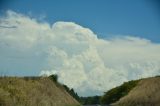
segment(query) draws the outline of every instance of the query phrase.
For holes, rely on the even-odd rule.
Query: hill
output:
[[[23,78],[11,77],[0,77],[0,106],[76,106],[81,105],[71,96],[70,96],[63,86],[53,81],[49,78],[45,77],[27,77]]]
[[[112,106],[160,106],[160,77],[151,77],[153,78],[148,78],[137,80],[126,82],[123,84],[110,90],[104,94],[101,98],[101,103],[104,104],[112,104]]]
[[[113,103],[117,101],[121,98],[125,96],[136,86],[139,81],[140,80],[136,80],[134,81],[124,82],[123,84],[112,89],[105,93],[105,95],[101,97],[101,103],[104,104],[109,104]]]
[[[148,78],[140,80],[136,86],[129,92],[129,94],[121,98],[121,99],[112,105],[117,106],[160,106],[160,77],[156,77],[152,78]]]

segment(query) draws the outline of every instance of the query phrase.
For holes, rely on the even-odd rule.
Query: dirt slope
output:
[[[24,78],[2,77],[0,79],[0,106],[77,106],[80,104],[68,94],[60,84],[57,84],[52,81],[48,78]]]
[[[138,83],[136,87],[131,90],[127,96],[122,97],[119,101],[112,105],[119,106],[160,106],[160,77],[155,77],[153,78],[149,78],[143,79],[139,82]]]

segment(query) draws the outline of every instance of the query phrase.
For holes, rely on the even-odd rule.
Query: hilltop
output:
[[[67,92],[63,86],[58,83],[54,82],[54,81],[47,77],[27,77],[23,78],[15,77],[1,77],[0,80],[0,106],[79,106],[80,104]]]
[[[84,97],[78,97],[77,93],[75,93],[73,89],[69,89],[66,85],[62,85],[57,82],[57,79],[54,75],[50,77],[0,77],[0,106],[53,106],[80,106],[80,105],[77,101],[81,102],[83,104],[104,104],[109,104],[112,106],[160,106],[160,77],[145,78],[143,79],[136,80],[125,82],[121,85],[114,88],[108,91],[101,97],[102,96]]]
[[[125,96],[120,99],[120,100],[113,104],[115,106],[160,106],[160,77],[155,77],[153,78],[148,78],[140,80],[136,86],[128,93],[129,94]]]
[[[101,98],[101,103],[104,104],[111,104],[113,106],[160,106],[160,77],[154,77],[150,78],[146,78],[132,81],[126,82],[121,85],[110,90],[104,94]]]

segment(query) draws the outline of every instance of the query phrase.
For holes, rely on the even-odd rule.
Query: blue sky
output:
[[[33,17],[46,16],[44,20],[52,24],[53,23],[57,21],[68,21],[75,22],[81,25],[89,28],[93,31],[101,38],[108,38],[119,35],[125,35],[138,36],[140,37],[149,39],[154,42],[160,42],[160,9],[158,8],[159,4],[158,0],[103,0],[44,0],[46,1],[40,0],[1,0],[1,13],[3,13],[7,10],[12,10],[16,12],[25,14],[29,14]]]

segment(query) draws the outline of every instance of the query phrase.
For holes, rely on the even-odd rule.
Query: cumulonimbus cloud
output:
[[[108,39],[103,39],[97,38],[97,35],[89,29],[81,26],[73,22],[57,22],[52,25],[46,22],[40,22],[33,18],[11,11],[7,11],[6,16],[0,18],[0,26],[7,26],[5,27],[0,27],[0,64],[1,70],[6,71],[10,75],[41,75],[46,74],[48,75],[57,73],[59,76],[59,81],[63,83],[76,90],[79,94],[84,96],[89,95],[101,94],[105,91],[122,83],[129,80],[152,76],[159,75],[160,73],[160,44],[151,42],[151,41],[144,38],[132,37],[130,36],[116,37]]]

